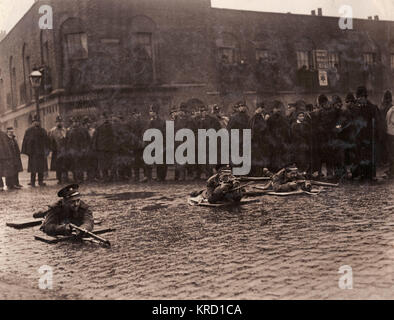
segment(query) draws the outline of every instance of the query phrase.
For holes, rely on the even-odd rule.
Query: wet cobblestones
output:
[[[87,202],[92,206],[96,219],[104,220],[102,226],[112,226],[118,231],[106,235],[113,245],[110,250],[91,244],[62,243],[51,245],[32,240],[37,228],[18,231],[4,226],[9,221],[30,219],[32,213],[55,201],[57,188],[51,180],[48,187],[33,189],[26,187],[21,191],[0,193],[0,298],[11,299],[265,299],[353,299],[394,298],[394,219],[392,206],[394,206],[394,184],[387,182],[376,185],[365,185],[348,184],[313,197],[304,196],[283,198],[263,196],[261,202],[230,209],[215,209],[187,206],[186,200],[188,193],[203,188],[203,183],[174,183],[83,185],[81,189]],[[49,292],[38,290],[39,268],[42,264],[54,267],[53,290]],[[353,268],[354,290],[340,290],[338,269],[345,264]]]

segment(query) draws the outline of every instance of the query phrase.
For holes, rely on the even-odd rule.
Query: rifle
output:
[[[295,182],[300,183],[302,183],[306,181],[308,181],[313,185],[319,186],[334,187],[339,187],[339,184],[335,184],[323,182],[311,180],[298,180]]]
[[[234,188],[228,191],[229,192],[233,192],[243,189],[243,188],[248,186],[254,184],[254,182],[249,182],[251,183],[248,183],[244,185]]]
[[[257,182],[262,181],[267,181],[271,180],[271,177],[240,177],[239,180],[242,181],[253,181]]]
[[[83,229],[73,224],[70,224],[70,226],[71,228],[80,232],[84,235],[87,235],[92,238],[99,241],[101,243],[102,243],[107,246],[110,247],[111,245],[109,241],[110,240],[107,240],[85,229]]]

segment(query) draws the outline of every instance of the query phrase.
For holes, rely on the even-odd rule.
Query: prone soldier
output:
[[[205,196],[208,200],[208,202],[213,204],[224,201],[229,202],[240,202],[243,196],[244,189],[240,186],[240,182],[236,177],[232,175],[231,169],[228,167],[221,167],[216,174],[209,178],[207,182],[207,188]]]
[[[310,181],[306,180],[306,173],[301,173],[296,166],[290,166],[289,167],[283,168],[272,177],[272,187],[275,192],[290,192],[300,190],[300,189],[306,191],[311,191],[312,185]]]
[[[73,184],[61,189],[58,193],[58,197],[63,198],[48,210],[46,217],[40,229],[45,233],[51,236],[62,235],[70,235],[73,231],[71,224],[75,225],[90,232],[94,229],[94,222],[93,215],[88,205],[81,200],[81,195],[78,190],[79,188],[78,184]],[[80,233],[77,229],[76,234]]]

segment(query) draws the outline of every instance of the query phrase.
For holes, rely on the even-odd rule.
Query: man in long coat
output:
[[[115,149],[115,142],[113,126],[107,114],[103,114],[104,122],[98,126],[94,134],[93,139],[92,147],[94,152],[96,152],[98,159],[98,167],[103,179],[106,181],[112,180],[114,174],[111,170],[113,167],[113,161]]]
[[[8,188],[11,189],[21,189],[22,187],[19,182],[19,172],[23,172],[23,168],[21,158],[20,150],[14,134],[14,128],[12,127],[8,127],[7,130],[7,135],[9,139],[9,143],[12,155],[12,163],[13,167],[12,174],[6,176],[6,183]]]
[[[1,131],[0,132],[0,192],[5,190],[4,189],[4,183],[2,178],[11,176],[14,174],[13,157],[12,151],[10,147],[8,135]]]
[[[29,157],[28,166],[28,172],[31,173],[31,186],[34,187],[36,186],[36,177],[38,174],[38,182],[40,186],[45,186],[44,179],[44,173],[48,171],[47,157],[50,149],[50,144],[48,136],[46,130],[41,127],[39,118],[36,115],[33,119],[33,126],[26,130],[22,145],[22,153]]]
[[[71,168],[72,173],[73,171],[73,178],[75,182],[80,182],[84,181],[84,171],[87,171],[87,158],[90,147],[91,142],[89,133],[87,129],[81,125],[80,120],[75,118],[72,125],[70,129],[67,133],[66,139],[66,143],[67,155],[70,160]]]
[[[63,175],[67,176],[66,162],[65,164],[66,156],[66,139],[67,131],[63,124],[63,120],[59,115],[56,119],[56,126],[50,130],[48,135],[50,140],[52,153],[51,166],[51,171],[56,171],[56,177],[58,181],[58,185],[62,183]]]
[[[379,110],[377,106],[373,104],[367,99],[368,97],[367,89],[362,86],[357,89],[356,97],[357,95],[356,106],[358,107],[359,127],[359,133],[357,138],[358,158],[356,176],[360,176],[360,178],[372,180],[376,177],[377,143],[381,137],[378,129],[380,126],[379,120],[380,120]]]
[[[250,125],[252,132],[252,175],[259,176],[263,175],[263,169],[269,167],[269,159],[270,157],[267,136],[268,129],[267,128],[267,122],[265,119],[265,106],[263,102],[258,105],[254,116],[251,118]]]
[[[269,143],[271,151],[270,164],[269,171],[278,171],[287,165],[290,161],[290,127],[287,118],[283,115],[283,111],[284,107],[282,102],[278,101],[274,101],[273,106],[273,112],[271,116],[267,121],[267,125],[269,138]]]
[[[164,138],[166,129],[166,122],[161,118],[159,114],[160,108],[160,104],[154,104],[150,107],[149,116],[150,117],[146,125],[146,129],[157,129],[161,131]],[[168,167],[165,163],[166,158],[165,145],[163,151],[163,156],[164,164],[158,164],[154,165],[156,167],[157,181],[165,181],[166,179]],[[152,180],[152,174],[153,166],[151,165],[145,165],[144,170],[145,176],[148,180]]]

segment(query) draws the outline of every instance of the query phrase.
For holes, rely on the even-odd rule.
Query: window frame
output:
[[[77,32],[73,33],[69,33],[65,35],[65,39],[67,52],[68,59],[71,61],[86,60],[89,58],[89,47],[88,36],[86,32]],[[70,47],[71,49],[69,37],[71,36],[75,36],[79,35],[80,44],[82,49],[86,49],[85,54],[86,55],[82,56],[78,55],[78,57],[71,56]],[[86,44],[86,48],[84,47],[84,43],[83,38],[85,38]],[[77,50],[74,51],[77,52]]]

